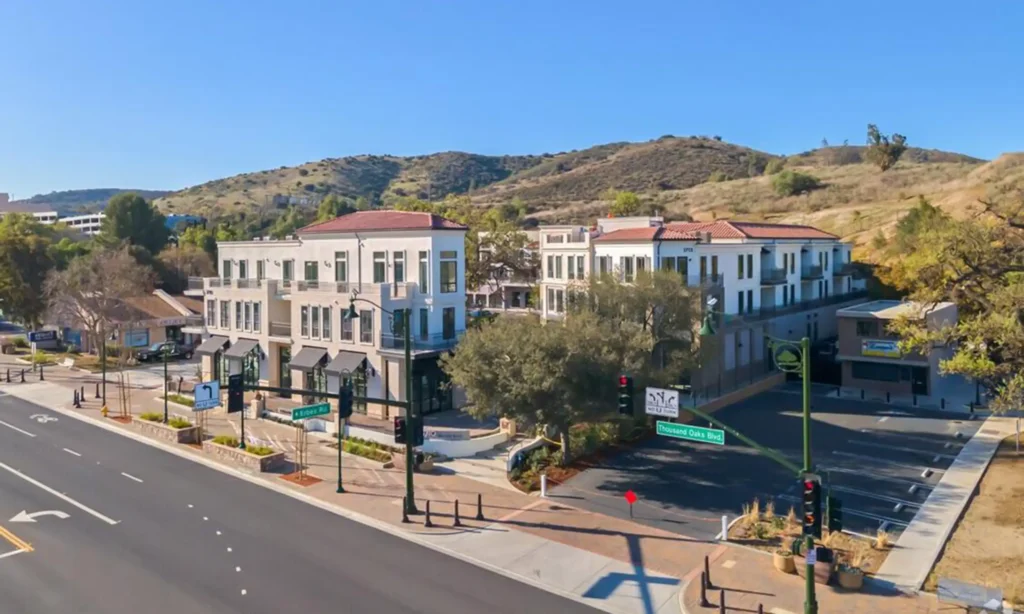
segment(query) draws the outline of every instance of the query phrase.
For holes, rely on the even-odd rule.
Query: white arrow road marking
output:
[[[0,424],[30,437],[36,437],[36,435],[8,423],[4,421],[0,420]]]
[[[110,525],[115,525],[120,522],[114,520],[46,485],[20,472],[4,463],[0,462],[0,468],[1,468],[16,476],[70,504],[103,521]]]
[[[35,523],[37,517],[50,515],[55,516],[60,519],[67,519],[70,515],[60,510],[50,510],[35,512],[30,514],[23,510],[11,519],[10,522],[28,522]]]

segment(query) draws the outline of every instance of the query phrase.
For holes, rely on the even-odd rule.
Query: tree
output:
[[[536,254],[529,250],[529,237],[517,227],[508,222],[500,222],[485,232],[478,234],[477,245],[479,253],[478,258],[467,261],[467,287],[478,287],[487,284],[493,294],[503,281],[519,277],[533,278],[539,264]]]
[[[785,165],[785,158],[772,158],[766,165],[764,171],[764,175],[774,175],[782,171]]]
[[[191,245],[203,250],[213,258],[216,254],[216,247],[217,239],[214,232],[202,226],[191,226],[183,231],[178,239],[178,246],[184,246]]]
[[[125,300],[146,294],[151,290],[154,277],[152,269],[139,264],[135,256],[126,248],[116,250],[104,249],[94,250],[86,256],[73,260],[65,271],[50,271],[44,284],[44,292],[50,315],[55,321],[64,325],[80,327],[87,335],[95,348],[103,345],[106,332],[114,329],[116,323],[124,318],[127,310]]]
[[[209,254],[195,245],[185,244],[178,246],[169,246],[157,256],[158,268],[159,275],[163,283],[163,289],[169,292],[175,293],[184,291],[187,287],[189,277],[203,277],[214,276],[216,272],[214,262]]]
[[[875,124],[869,124],[867,130],[867,142],[868,146],[865,155],[868,161],[876,165],[884,172],[894,166],[906,150],[906,137],[895,132],[890,137],[881,133]]]
[[[641,208],[641,201],[637,194],[627,191],[612,191],[612,198],[613,202],[609,210],[610,214],[615,217],[626,217],[638,214]]]
[[[313,217],[311,212],[301,209],[293,205],[288,208],[270,227],[269,234],[274,238],[281,239],[287,236],[294,235],[297,229],[307,226],[311,223]]]
[[[356,208],[350,203],[331,193],[319,204],[316,217],[317,222],[327,221],[346,214],[356,211]]]
[[[30,215],[11,213],[0,220],[0,309],[7,318],[33,328],[42,322],[45,309],[45,302],[42,290],[42,281],[55,264],[52,257],[51,230],[38,223]]]
[[[784,196],[789,196],[802,194],[811,191],[820,187],[820,183],[818,179],[811,175],[786,169],[781,171],[773,176],[771,180],[773,187],[778,194]]]
[[[153,255],[159,253],[167,244],[170,234],[165,217],[143,198],[134,193],[127,192],[118,194],[111,198],[104,212],[105,216],[101,230],[100,239],[107,247],[113,247],[123,242],[143,248]]]

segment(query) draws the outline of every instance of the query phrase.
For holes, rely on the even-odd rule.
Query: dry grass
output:
[[[873,547],[881,550],[889,548],[892,546],[892,541],[891,536],[886,530],[878,529],[876,534],[876,538],[874,542]]]
[[[1012,435],[1002,443],[980,484],[978,493],[972,500],[925,584],[927,590],[935,590],[938,578],[946,577],[972,583],[1001,588],[1006,599],[1019,609],[1024,606],[1024,454],[1016,456]]]

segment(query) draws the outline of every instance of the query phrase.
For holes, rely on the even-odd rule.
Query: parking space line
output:
[[[898,446],[853,440],[849,440],[848,443],[855,445],[880,449],[898,451],[916,454],[949,459],[954,460],[957,455],[943,454],[908,447]]]
[[[898,525],[905,528],[910,522],[880,516],[866,512],[853,509],[844,508],[842,512],[846,515],[858,516],[880,522],[887,522],[894,525]],[[780,495],[775,498],[783,499],[795,503],[802,503],[802,499],[798,497],[787,495]]]
[[[9,428],[13,430],[33,438],[37,436],[36,435],[6,422],[0,419],[0,424]]]
[[[857,489],[841,486],[833,486],[829,485],[830,490],[841,492],[864,497],[877,499],[894,503],[898,503],[902,504],[906,507],[915,507],[920,508],[922,504],[885,495],[877,494]]]
[[[930,485],[912,480],[884,475],[871,475],[869,479],[874,479],[903,484],[911,486],[916,486],[920,489],[933,489],[934,487]],[[835,472],[866,477],[863,470],[856,470],[832,466],[823,466],[821,469],[827,472]]]
[[[874,435],[875,434],[880,435],[885,438],[893,437],[937,445],[941,443],[947,448],[951,445],[964,445],[960,442],[938,442],[933,439],[914,435],[909,435],[893,431],[874,431],[867,429],[860,429],[861,433]]]
[[[922,465],[913,465],[896,462],[888,461],[876,457],[841,451],[834,450],[831,454],[855,459],[866,462],[879,465],[886,465],[894,467],[898,467],[911,470],[919,474],[926,470],[933,473],[944,473],[945,469],[933,468]]]

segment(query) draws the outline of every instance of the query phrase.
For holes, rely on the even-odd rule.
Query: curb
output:
[[[383,532],[510,579],[593,608],[616,614],[632,614],[586,600],[579,596],[537,581],[532,578],[513,573],[495,565],[431,542],[418,536],[426,534],[406,531],[372,517],[320,500],[308,495],[245,473],[239,470],[144,436],[75,412],[65,407],[42,407],[30,400],[18,397],[22,401],[41,407],[118,434],[220,472],[289,497],[336,515]]]

